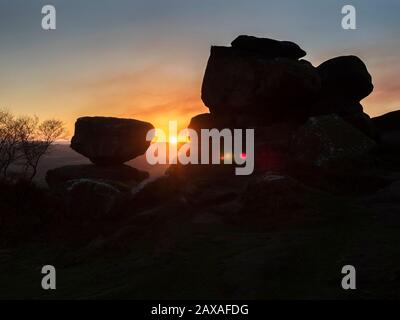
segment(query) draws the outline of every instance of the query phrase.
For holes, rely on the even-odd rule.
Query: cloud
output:
[[[194,72],[188,73],[180,72],[170,65],[156,64],[130,72],[111,73],[74,84],[74,90],[78,90],[81,96],[85,97],[83,103],[77,110],[78,116],[87,115],[112,116],[135,118],[151,122],[156,126],[167,127],[169,120],[177,120],[180,127],[185,127],[193,115],[207,111],[200,98],[201,76],[195,77]]]

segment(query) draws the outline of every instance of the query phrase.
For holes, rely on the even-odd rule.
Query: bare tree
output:
[[[19,128],[21,124],[21,119],[15,119],[13,115],[9,111],[0,110],[0,173],[5,179],[9,166],[16,161],[18,156],[19,141]]]
[[[23,142],[21,143],[24,162],[24,170],[29,181],[33,180],[37,173],[37,167],[42,157],[49,152],[51,147],[57,139],[61,138],[65,131],[63,123],[59,120],[54,119],[46,120],[39,124],[37,117],[29,118],[24,123],[24,130],[21,131],[24,135],[21,140]]]
[[[50,148],[56,140],[62,137],[64,133],[64,126],[62,122],[54,119],[46,120],[39,124],[39,119],[35,116],[21,116],[16,118],[9,111],[0,110],[0,177],[6,178],[8,169],[12,165],[18,165],[22,166],[25,177],[31,182],[36,175],[38,165],[42,157],[49,152]]]
[[[8,112],[4,110],[0,110],[0,170],[2,174],[4,169],[4,167],[7,159],[7,153],[6,151],[8,142],[9,124],[9,123],[11,119],[11,114]]]

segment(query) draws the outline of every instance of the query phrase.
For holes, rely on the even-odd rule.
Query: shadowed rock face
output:
[[[316,70],[309,62],[290,59],[282,57],[273,59],[265,58],[255,55],[247,55],[235,48],[219,47],[212,47],[202,86],[202,100],[212,113],[219,114],[243,114],[261,117],[268,122],[282,121],[288,118],[297,118],[299,113],[303,115],[307,113],[307,106],[315,100],[321,87],[320,79]]]
[[[49,170],[46,175],[46,181],[52,189],[57,189],[64,188],[68,181],[82,179],[89,179],[95,181],[113,181],[117,183],[121,183],[127,186],[131,187],[136,185],[149,177],[148,173],[126,165],[105,166],[87,165],[71,165]]]
[[[112,212],[125,201],[126,195],[117,188],[107,183],[99,181],[86,179],[69,180],[66,185],[66,196],[67,216],[76,220],[84,220],[93,221],[97,219],[103,219],[108,217],[112,217]]]
[[[192,118],[189,124],[188,128],[193,129],[197,132],[199,133],[201,129],[211,129],[215,128],[219,130],[221,130],[225,128],[235,128],[235,124],[234,119],[232,119],[228,116],[222,117],[214,116],[208,113],[203,113],[205,114],[199,114]]]
[[[95,164],[100,165],[115,165],[124,163],[144,153],[150,145],[150,141],[146,141],[146,133],[154,127],[149,123],[132,119],[125,119],[106,117],[82,117],[77,120],[75,126],[75,134],[71,141],[71,148],[88,158]]]
[[[291,147],[291,153],[295,162],[306,164],[311,164],[315,166],[328,168],[342,161],[356,159],[365,155],[376,146],[375,142],[336,115],[327,115],[323,116],[310,118],[305,125],[300,128],[295,134]]]

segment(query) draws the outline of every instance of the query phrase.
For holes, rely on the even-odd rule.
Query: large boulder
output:
[[[373,89],[372,79],[365,65],[360,58],[353,56],[341,56],[326,61],[317,67],[322,83],[322,88],[316,101],[309,107],[309,116],[316,116],[332,114],[338,115],[373,139],[377,139],[377,133],[368,115],[363,112],[363,108],[360,101],[371,93]]]
[[[122,204],[126,202],[128,198],[128,194],[122,192],[117,188],[107,183],[88,179],[76,179],[67,182],[66,189],[67,213],[68,217],[79,220],[88,220],[92,221],[97,219],[112,218],[115,213]]]
[[[50,188],[56,190],[65,188],[67,182],[71,180],[88,179],[92,181],[109,181],[118,184],[126,185],[128,187],[133,187],[149,177],[148,173],[126,165],[106,166],[84,165],[71,165],[49,170],[46,175],[46,181]]]
[[[362,157],[372,150],[377,145],[374,141],[336,115],[327,115],[323,116],[310,118],[307,123],[295,132],[291,146],[292,161],[306,165],[327,168],[334,166],[339,163],[358,159]]]
[[[325,61],[316,68],[322,80],[322,89],[321,93],[324,98],[327,97],[342,101],[358,102],[370,94],[373,90],[372,78],[368,71],[366,66],[361,59],[355,56],[341,56]]]
[[[289,41],[280,41],[272,39],[266,38],[258,38],[253,36],[241,35],[231,43],[232,47],[251,53],[259,54],[266,58],[287,57],[285,58],[299,59],[305,56],[306,52],[300,48],[297,44]]]
[[[294,119],[303,118],[307,112],[307,107],[314,102],[321,87],[319,75],[313,66],[308,61],[299,61],[287,58],[281,58],[269,59],[251,55],[243,55],[242,51],[236,48],[220,47],[212,47],[202,86],[202,100],[209,109],[211,113],[218,114],[252,115],[263,119],[264,124]]]
[[[75,124],[75,133],[71,141],[71,148],[88,158],[95,164],[100,165],[115,165],[124,163],[144,153],[150,145],[150,141],[146,141],[147,132],[154,127],[149,123],[132,119],[126,119],[106,117],[82,117],[77,120]]]

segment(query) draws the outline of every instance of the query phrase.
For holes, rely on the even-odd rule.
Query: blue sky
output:
[[[148,0],[144,1],[112,0],[63,0],[47,1],[25,0],[0,0],[0,107],[6,107],[17,113],[34,113],[43,117],[56,117],[64,119],[70,127],[77,116],[91,114],[137,117],[158,122],[172,118],[185,121],[195,114],[207,111],[200,99],[200,87],[211,44],[228,45],[239,34],[262,36],[297,42],[309,54],[305,57],[316,65],[324,60],[338,55],[351,54],[359,55],[366,63],[373,77],[376,89],[372,95],[364,101],[366,111],[375,115],[395,109],[400,105],[399,60],[400,1],[388,0],[339,1],[333,0],[318,1],[218,0]],[[41,7],[46,4],[53,4],[57,10],[57,31],[43,31],[41,27]],[[346,4],[355,5],[357,12],[357,30],[342,30],[341,25],[341,7]]]

